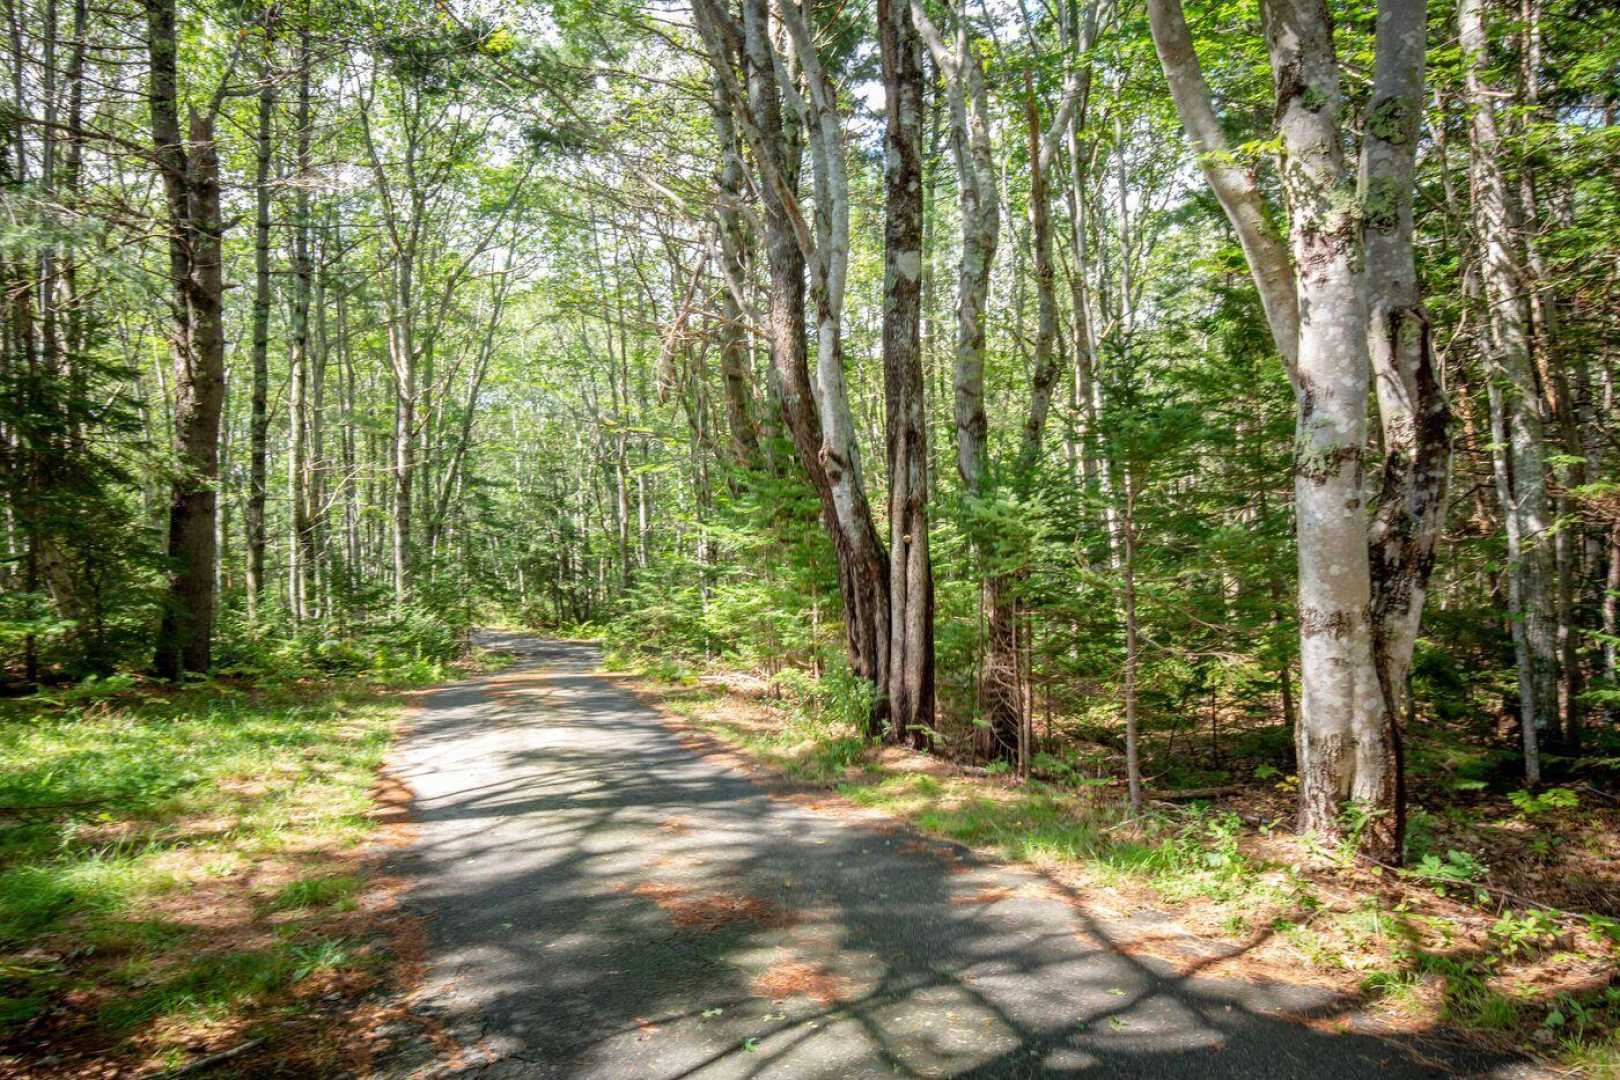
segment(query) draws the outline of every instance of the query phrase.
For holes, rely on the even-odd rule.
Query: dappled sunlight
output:
[[[415,882],[408,906],[431,917],[430,969],[414,1007],[441,1021],[468,1059],[506,1076],[542,1066],[558,1076],[784,1076],[814,1078],[885,1072],[924,1076],[1016,1076],[1100,1068],[1146,1076],[1207,1075],[1206,1054],[1221,1051],[1225,1069],[1300,1076],[1330,1056],[1342,1070],[1426,1075],[1406,1041],[1362,1033],[1357,998],[1310,987],[1203,980],[1198,963],[1171,964],[1116,945],[1127,927],[1089,913],[1083,897],[1028,871],[985,864],[952,844],[922,839],[875,817],[841,812],[761,783],[711,754],[698,755],[631,693],[593,674],[593,649],[538,642],[526,649],[522,671],[457,687],[417,714],[395,768],[414,791],[420,843],[397,861]],[[1511,1067],[1511,1059],[1414,1043],[1482,1072]],[[408,1040],[387,1059],[396,1073],[433,1059],[433,1048]],[[510,685],[547,687],[545,704],[518,710],[501,698]],[[1289,1019],[1310,1017],[1340,1024],[1345,1032],[1319,1030]]]

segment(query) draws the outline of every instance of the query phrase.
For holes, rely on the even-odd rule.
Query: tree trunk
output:
[[[414,476],[419,367],[416,316],[415,268],[419,256],[428,196],[422,187],[419,169],[422,99],[402,90],[403,146],[399,149],[408,186],[402,197],[394,193],[372,130],[369,111],[371,98],[360,97],[361,132],[377,188],[383,196],[383,222],[388,243],[388,267],[383,303],[394,410],[389,469],[392,490],[391,541],[395,602],[402,605],[411,597],[415,564],[412,503]]]
[[[1385,771],[1372,794],[1394,812],[1372,819],[1365,841],[1368,853],[1385,862],[1399,862],[1404,844],[1405,791],[1401,719],[1406,713],[1407,681],[1439,534],[1444,524],[1450,456],[1449,414],[1432,350],[1427,314],[1422,305],[1413,251],[1413,163],[1422,114],[1426,11],[1424,0],[1383,0],[1379,8],[1373,98],[1363,136],[1360,185],[1363,201],[1363,237],[1369,306],[1368,341],[1383,434],[1384,461],[1381,485],[1369,537],[1372,577],[1372,626],[1374,653],[1390,736],[1388,748],[1364,757],[1357,769]]]
[[[1574,393],[1567,366],[1577,367],[1576,384],[1585,356],[1565,358],[1561,355],[1559,309],[1540,235],[1552,223],[1543,221],[1544,200],[1538,191],[1536,158],[1532,151],[1519,163],[1525,286],[1528,293],[1533,349],[1545,413],[1562,443],[1563,462],[1558,466],[1560,484],[1552,514],[1561,524],[1554,533],[1552,562],[1555,579],[1555,650],[1560,668],[1558,685],[1560,725],[1556,714],[1550,720],[1560,753],[1578,757],[1581,745],[1583,676],[1578,647],[1581,634],[1576,625],[1579,557],[1591,532],[1581,520],[1572,491],[1584,487],[1589,478],[1589,463],[1598,460],[1582,437],[1579,397]],[[1521,88],[1524,123],[1541,123],[1542,13],[1542,0],[1521,0]]]
[[[392,452],[393,496],[392,549],[396,602],[403,604],[411,594],[411,577],[414,560],[411,531],[415,425],[416,373],[415,358],[404,326],[390,325],[390,350],[393,354],[396,376],[396,387]],[[408,277],[411,270],[407,266],[396,269],[396,274]]]
[[[734,118],[742,125],[759,168],[766,250],[771,280],[769,320],[772,359],[783,417],[800,460],[818,495],[824,525],[834,542],[851,670],[878,690],[872,732],[880,732],[887,710],[889,593],[888,558],[870,518],[843,380],[840,325],[848,254],[848,194],[843,172],[841,131],[830,81],[821,70],[799,9],[782,8],[798,62],[807,73],[814,105],[810,110],[817,183],[816,235],[802,213],[796,190],[801,148],[795,133],[784,122],[777,68],[787,66],[774,48],[767,0],[744,0],[741,28],[712,0],[699,0],[696,10],[711,62],[722,75]],[[817,376],[812,386],[805,333],[805,269],[815,273],[818,338]],[[740,38],[747,79],[747,108],[738,102],[723,42]]]
[[[722,158],[718,172],[719,200],[715,213],[717,239],[720,251],[721,282],[717,297],[721,316],[719,349],[728,427],[736,462],[747,469],[760,466],[760,447],[753,420],[750,381],[750,354],[747,324],[748,237],[742,214],[746,178],[737,133],[724,80],[731,78],[728,72],[719,69],[714,73],[713,123]],[[729,50],[722,50],[721,62],[729,65]]]
[[[920,3],[912,0],[912,15],[945,80],[951,117],[953,154],[958,178],[962,234],[958,281],[954,403],[958,471],[967,497],[982,503],[992,496],[984,383],[985,321],[990,282],[1000,230],[997,173],[989,130],[988,95],[979,59],[970,43],[965,19],[959,12],[954,50],[928,19]],[[987,622],[979,689],[980,720],[976,749],[981,757],[1016,760],[1022,721],[1022,696],[1018,681],[1017,639],[1013,615],[1014,591],[1008,573],[987,564],[981,585]],[[988,549],[987,536],[974,538],[982,557]]]
[[[359,486],[356,481],[359,449],[357,431],[356,373],[350,345],[347,312],[347,287],[340,284],[336,298],[337,342],[340,366],[341,428],[340,453],[344,502],[344,585],[349,588],[362,572],[362,550],[360,530]],[[338,224],[334,218],[332,225],[334,246],[342,251]]]
[[[921,45],[906,0],[879,0],[878,13],[885,89],[886,147],[885,287],[883,326],[890,531],[889,709],[891,738],[924,750],[933,724],[934,698],[933,585],[927,516],[928,470],[920,323],[923,249],[922,128],[924,86]]]
[[[1024,428],[1016,480],[1027,489],[1038,462],[1050,405],[1059,370],[1056,286],[1046,173],[1055,155],[1056,136],[1067,130],[1067,115],[1059,115],[1052,137],[1043,141],[1032,75],[1026,74],[1025,99],[1030,175],[1029,209],[1038,311],[1031,382],[1031,398]]]
[[[1391,732],[1375,664],[1370,620],[1371,582],[1367,521],[1362,503],[1369,372],[1359,216],[1352,179],[1341,148],[1340,116],[1343,104],[1328,12],[1323,0],[1272,0],[1261,7],[1276,88],[1282,140],[1284,188],[1291,212],[1290,242],[1299,310],[1310,315],[1300,319],[1296,383],[1299,406],[1295,465],[1303,714],[1298,731],[1302,830],[1336,837],[1346,801],[1352,798],[1385,813],[1393,808]]]
[[[290,439],[288,474],[292,537],[289,555],[289,595],[294,622],[308,620],[316,566],[312,518],[310,445],[312,368],[310,341],[310,316],[313,273],[310,250],[311,117],[310,106],[310,54],[309,31],[300,33],[298,102],[297,106],[292,251],[294,289],[290,314],[290,377],[288,412]]]
[[[249,492],[244,517],[247,553],[246,578],[247,609],[250,622],[257,620],[265,582],[268,404],[268,356],[271,298],[270,253],[271,204],[270,175],[272,152],[272,118],[275,106],[275,82],[268,59],[262,72],[258,98],[255,187],[255,287],[252,312],[252,375],[249,432]]]
[[[820,456],[830,488],[838,531],[836,541],[842,578],[852,667],[858,677],[872,682],[877,693],[871,722],[873,735],[880,733],[888,711],[884,690],[889,684],[890,559],[876,530],[863,481],[860,452],[845,382],[842,343],[842,318],[850,248],[850,200],[844,156],[843,125],[832,80],[823,69],[802,9],[789,1],[779,11],[809,92],[805,123],[813,168],[815,202],[814,231],[806,227],[802,213],[795,216],[795,233],[807,256],[817,314],[817,352],[813,388],[820,420]]]
[[[214,611],[219,427],[224,395],[220,189],[211,115],[192,115],[189,148],[181,139],[178,108],[176,18],[173,0],[146,0],[150,117],[156,159],[162,176],[169,232],[169,270],[172,299],[171,329],[174,367],[176,473],[171,485],[167,554],[170,562],[168,587],[153,664],[161,677],[176,678],[184,671],[206,671],[210,665]]]
[[[1609,533],[1607,568],[1602,605],[1603,655],[1603,671],[1605,679],[1612,684],[1620,680],[1620,517],[1612,522]],[[1610,707],[1610,718],[1612,723],[1620,709]]]
[[[326,271],[329,236],[323,231],[320,238],[312,295],[315,331],[312,337],[308,385],[308,469],[306,490],[307,508],[307,537],[305,549],[310,575],[305,599],[317,620],[330,613],[331,551],[325,539],[326,519],[326,499],[325,484],[328,473],[324,423],[326,396],[326,379],[330,353],[330,338],[327,318],[329,277]]]
[[[1124,677],[1124,700],[1128,797],[1132,814],[1140,814],[1142,807],[1142,786],[1139,745],[1138,688],[1140,646],[1135,573],[1136,563],[1136,531],[1134,509],[1136,486],[1132,474],[1133,462],[1127,462],[1123,474],[1120,531],[1121,535],[1123,608],[1126,637]]]
[[[1507,528],[1509,568],[1509,617],[1513,624],[1519,672],[1521,721],[1527,783],[1540,782],[1539,743],[1543,729],[1556,723],[1558,701],[1555,596],[1543,454],[1541,396],[1531,360],[1522,282],[1515,260],[1510,210],[1495,109],[1496,92],[1488,80],[1490,58],[1483,0],[1461,0],[1457,13],[1471,109],[1470,150],[1473,208],[1487,310],[1485,352],[1493,430],[1498,446],[1496,480]]]
[[[1074,367],[1070,389],[1071,406],[1076,416],[1077,436],[1072,467],[1075,483],[1089,492],[1106,479],[1106,470],[1100,476],[1097,460],[1097,413],[1095,402],[1096,349],[1091,310],[1090,276],[1093,272],[1084,193],[1087,145],[1081,136],[1088,110],[1092,72],[1089,60],[1078,73],[1078,97],[1065,134],[1071,169],[1067,193],[1071,238],[1070,292],[1073,327]],[[1079,0],[1070,0],[1068,39],[1084,55],[1094,47],[1097,30],[1097,3],[1087,2],[1083,18],[1080,13]]]
[[[1396,715],[1444,501],[1445,418],[1410,265],[1410,163],[1421,92],[1422,10],[1388,1],[1380,6],[1377,41],[1379,69],[1364,168],[1365,190],[1358,191],[1343,158],[1343,105],[1329,13],[1323,0],[1267,0],[1261,4],[1281,132],[1283,185],[1291,217],[1290,252],[1284,252],[1267,223],[1262,194],[1253,176],[1232,163],[1178,0],[1149,0],[1154,40],[1182,121],[1214,193],[1240,238],[1280,354],[1293,379],[1298,408],[1295,469],[1302,701],[1296,735],[1300,777],[1300,828],[1331,837],[1339,834],[1346,802],[1358,802],[1373,815],[1361,843],[1374,856],[1398,859],[1402,816],[1402,771]],[[1380,404],[1392,453],[1386,467],[1378,523],[1370,533],[1362,502],[1369,366],[1369,298],[1376,327]]]

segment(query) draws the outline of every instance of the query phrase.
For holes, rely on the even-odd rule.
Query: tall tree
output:
[[[1400,859],[1404,813],[1398,707],[1443,511],[1446,422],[1411,267],[1410,188],[1426,30],[1421,5],[1380,4],[1375,103],[1357,188],[1344,152],[1344,99],[1330,16],[1322,0],[1269,0],[1261,5],[1281,138],[1281,171],[1290,219],[1288,250],[1273,235],[1256,178],[1235,164],[1214,111],[1179,0],[1149,0],[1153,37],[1177,108],[1212,189],[1242,243],[1276,345],[1293,382],[1297,403],[1295,506],[1299,561],[1299,619],[1303,700],[1297,732],[1301,830],[1337,836],[1347,802],[1361,803],[1374,814],[1362,844],[1375,858]],[[1386,430],[1395,433],[1373,532],[1362,503],[1368,386],[1376,358]],[[1378,347],[1369,353],[1368,258]],[[1377,548],[1379,573],[1374,581],[1372,548]]]
[[[1423,304],[1414,256],[1413,171],[1423,112],[1427,6],[1424,1],[1380,3],[1376,31],[1373,95],[1364,126],[1358,185],[1363,201],[1363,242],[1368,301],[1368,340],[1384,450],[1380,487],[1370,532],[1373,648],[1391,736],[1387,754],[1374,757],[1367,766],[1386,770],[1379,791],[1393,800],[1393,811],[1370,824],[1373,845],[1384,854],[1399,854],[1404,841],[1405,779],[1402,722],[1408,702],[1408,680],[1439,535],[1444,527],[1450,460],[1449,411],[1432,346],[1429,316]]]
[[[150,126],[155,158],[161,174],[167,215],[176,466],[171,488],[168,532],[169,584],[153,663],[161,677],[176,678],[184,671],[206,671],[210,666],[215,600],[216,530],[220,421],[225,389],[222,257],[219,163],[214,141],[213,108],[191,115],[189,141],[181,137],[174,0],[146,0]]]
[[[712,98],[711,107],[712,121],[720,155],[716,176],[718,190],[714,214],[721,280],[715,294],[720,312],[720,358],[728,426],[738,463],[751,467],[761,466],[759,439],[753,419],[749,337],[746,313],[750,264],[749,236],[743,214],[747,172],[726,84],[735,65],[732,45],[715,41],[721,55],[711,61]]]
[[[297,98],[294,122],[293,203],[291,237],[291,267],[294,286],[290,307],[290,335],[288,416],[289,426],[288,485],[292,539],[288,549],[290,609],[295,622],[310,618],[317,566],[311,451],[314,425],[319,418],[311,415],[315,381],[311,342],[311,306],[314,278],[311,248],[311,188],[313,181],[311,154],[311,52],[309,28],[303,26],[299,33]]]
[[[834,542],[851,670],[876,689],[873,728],[880,731],[887,718],[889,677],[889,560],[872,521],[843,371],[842,322],[849,257],[849,191],[836,89],[817,52],[804,12],[791,2],[779,10],[787,48],[778,52],[770,10],[764,0],[743,0],[741,25],[713,0],[700,0],[698,11],[708,42],[708,56],[729,79],[733,77],[721,40],[741,40],[747,87],[746,108],[739,107],[743,95],[728,86],[727,93],[758,165],[771,282],[769,318],[772,354],[785,424],[821,503],[823,522]],[[783,98],[789,93],[800,107],[803,138],[810,150],[816,199],[813,215],[807,217],[797,190],[802,128],[784,120]],[[817,354],[812,381],[805,330],[804,284],[808,273],[816,306]],[[777,73],[796,69],[804,72],[805,92],[782,82]]]
[[[948,45],[917,0],[911,0],[912,13],[944,79],[951,117],[952,147],[958,182],[962,236],[958,277],[956,357],[954,379],[958,471],[965,489],[986,516],[997,487],[985,401],[986,320],[992,274],[1000,235],[1000,192],[992,139],[988,84],[963,10],[956,14],[954,46]],[[1014,462],[1005,472],[1015,494],[1025,494],[1039,454],[1058,371],[1055,278],[1045,177],[1050,171],[1079,91],[1079,74],[1071,69],[1052,126],[1043,135],[1031,88],[1026,96],[1031,178],[1030,207],[1039,310],[1029,404]],[[985,639],[979,706],[983,714],[979,749],[982,755],[1012,759],[1028,741],[1022,734],[1025,712],[1015,609],[1019,572],[994,565],[988,567],[983,580]],[[982,528],[979,540],[985,561],[993,563],[993,538]]]
[[[276,100],[276,86],[268,43],[257,98],[257,123],[255,143],[255,209],[254,254],[255,280],[251,328],[252,361],[249,434],[249,491],[244,514],[247,553],[246,568],[246,601],[250,620],[256,620],[265,585],[267,473],[269,417],[269,353],[272,288],[270,264],[271,234],[271,202],[272,126]]]
[[[983,508],[993,491],[985,394],[986,312],[1001,223],[998,180],[990,129],[989,96],[979,54],[975,51],[965,10],[956,13],[954,44],[947,43],[918,0],[911,0],[913,17],[945,83],[951,124],[951,143],[958,184],[961,233],[956,310],[954,405],[958,471],[964,491]],[[979,753],[1009,759],[1017,754],[1023,714],[1011,580],[994,567],[985,573],[982,584],[985,631],[979,701],[983,724],[980,728]],[[988,537],[979,537],[981,551],[988,551]]]
[[[1484,0],[1459,0],[1459,40],[1464,56],[1470,113],[1470,171],[1474,227],[1486,308],[1484,354],[1493,439],[1494,474],[1505,521],[1508,551],[1509,614],[1519,676],[1520,713],[1526,781],[1540,783],[1540,739],[1545,728],[1556,727],[1558,704],[1558,662],[1555,584],[1546,483],[1542,397],[1532,362],[1523,281],[1518,271],[1509,190],[1501,156],[1505,151],[1499,134]]]
[[[921,343],[921,306],[924,226],[922,146],[924,84],[922,46],[906,0],[879,0],[877,12],[885,89],[885,252],[883,338],[888,459],[890,539],[889,709],[894,736],[922,749],[934,722],[934,602],[927,505],[928,463]]]

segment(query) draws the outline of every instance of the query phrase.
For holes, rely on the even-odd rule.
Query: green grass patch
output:
[[[311,975],[348,968],[360,958],[352,942],[316,936],[299,939],[288,937],[269,947],[204,954],[194,959],[167,978],[153,979],[143,974],[132,976],[125,985],[132,990],[99,1009],[97,1023],[114,1032],[127,1032],[156,1017],[185,1017],[211,1021],[285,990]]]
[[[1193,812],[1183,820],[1154,815],[1131,823],[1121,803],[1036,782],[1014,788],[988,788],[973,780],[883,771],[840,785],[839,791],[853,802],[903,817],[923,831],[994,851],[1003,858],[1043,865],[1083,865],[1103,878],[1130,877],[1149,883],[1168,898],[1200,895],[1231,900],[1253,891],[1273,891],[1258,881],[1258,870],[1238,849],[1239,824],[1234,817]]]
[[[279,889],[270,906],[271,910],[278,911],[318,908],[334,908],[338,910],[354,910],[355,899],[365,884],[357,875],[336,875],[308,877],[293,881]]]
[[[1234,816],[1208,813],[1195,807],[1180,817],[1153,814],[1130,822],[1124,805],[1099,794],[1094,784],[1081,779],[1072,784],[1034,782],[1017,787],[986,784],[969,778],[897,771],[870,761],[866,753],[870,745],[842,711],[818,708],[816,698],[803,693],[762,720],[755,709],[738,713],[723,692],[706,688],[674,689],[665,694],[665,706],[794,780],[831,785],[852,802],[903,818],[925,832],[995,851],[1003,858],[1046,865],[1082,865],[1103,878],[1129,877],[1149,884],[1169,899],[1198,895],[1224,900],[1279,899],[1277,887],[1259,880],[1260,867],[1246,859],[1237,845],[1242,825]]]
[[[420,684],[444,673],[437,668],[331,679],[226,678],[174,688],[145,686],[126,678],[0,703],[0,958],[0,1001],[0,1037],[75,991],[94,991],[95,1012],[81,1018],[85,1033],[116,1054],[119,1041],[159,1020],[181,1040],[186,1021],[219,1019],[263,1007],[294,1008],[288,989],[318,972],[356,970],[375,961],[358,945],[323,930],[323,922],[354,909],[366,882],[345,854],[373,831],[370,792],[401,706],[387,686]],[[266,872],[285,883],[255,897],[247,883]],[[204,889],[207,903],[181,912]]]
[[[832,784],[844,779],[850,770],[867,770],[864,756],[870,742],[850,723],[831,717],[796,711],[787,712],[785,723],[766,725],[751,724],[743,718],[718,716],[713,707],[725,699],[724,693],[703,686],[672,690],[666,694],[665,705],[729,744],[744,750],[793,779],[809,783]]]
[[[238,859],[318,846],[353,844],[367,831],[368,789],[386,748],[395,707],[364,686],[251,690],[214,684],[169,695],[123,695],[98,707],[29,713],[27,703],[12,703],[0,716],[0,806],[27,807],[0,841],[0,948],[128,912],[142,901],[238,865]]]

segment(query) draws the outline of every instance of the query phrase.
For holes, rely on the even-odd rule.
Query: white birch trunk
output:
[[[1515,259],[1507,188],[1495,110],[1495,92],[1488,80],[1489,48],[1483,0],[1460,0],[1458,18],[1470,108],[1472,202],[1487,310],[1485,354],[1493,432],[1499,447],[1496,476],[1508,537],[1510,612],[1518,662],[1526,781],[1539,783],[1539,735],[1558,712],[1556,622],[1543,445],[1541,397],[1531,360],[1522,281]]]
[[[1404,773],[1400,721],[1405,712],[1407,682],[1438,536],[1444,523],[1450,454],[1447,407],[1430,341],[1428,317],[1422,305],[1413,252],[1413,166],[1422,113],[1426,18],[1425,0],[1384,0],[1379,4],[1373,97],[1364,130],[1359,179],[1369,308],[1368,340],[1385,453],[1379,498],[1369,537],[1372,566],[1372,630],[1390,736],[1390,753],[1379,758],[1387,773],[1373,794],[1381,806],[1393,803],[1394,813],[1375,822],[1371,831],[1377,857],[1398,862],[1404,842]]]

